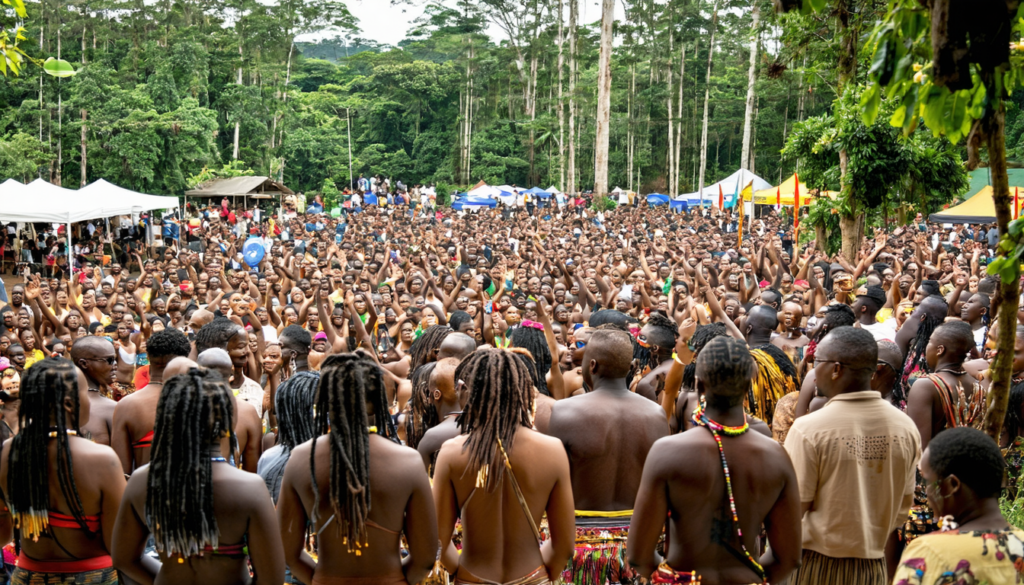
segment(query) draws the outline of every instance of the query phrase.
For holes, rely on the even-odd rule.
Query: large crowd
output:
[[[377,204],[346,193],[336,212],[291,198],[279,210],[224,202],[184,208],[182,218],[121,218],[75,225],[69,242],[65,226],[21,225],[0,229],[0,256],[15,273],[0,290],[0,439],[0,538],[8,581],[17,585],[151,583],[348,585],[438,583],[522,585],[633,583],[852,585],[1010,584],[1024,582],[1024,533],[1004,519],[999,497],[1016,500],[1024,441],[1024,326],[1018,327],[1010,405],[998,444],[981,431],[996,324],[991,308],[998,280],[984,273],[998,240],[994,226],[914,223],[868,233],[852,261],[817,244],[769,206],[746,219],[715,208],[679,213],[638,204],[596,213],[584,196],[455,213],[423,193],[373,181]]]

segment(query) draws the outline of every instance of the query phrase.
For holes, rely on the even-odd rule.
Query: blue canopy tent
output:
[[[378,205],[378,198],[374,193],[367,191],[363,196],[363,205]]]
[[[451,204],[451,209],[457,211],[470,210],[470,208],[477,208],[482,207],[495,208],[497,205],[497,200],[489,197],[471,196],[463,194],[458,196],[455,201]]]
[[[547,199],[551,198],[552,194],[546,191],[539,187],[534,187],[522,192],[525,193],[529,193],[543,199]]]
[[[688,204],[687,200],[683,199],[676,200],[670,200],[670,209],[675,212],[688,211]]]
[[[647,203],[651,206],[662,205],[670,203],[670,198],[666,195],[658,193],[652,193],[646,196]]]

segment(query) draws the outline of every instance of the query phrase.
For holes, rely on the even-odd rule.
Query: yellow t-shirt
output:
[[[35,349],[30,352],[25,352],[26,359],[24,368],[27,369],[36,363],[43,360],[45,357],[42,351],[38,349]]]

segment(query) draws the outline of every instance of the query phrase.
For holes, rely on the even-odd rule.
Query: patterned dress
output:
[[[896,572],[893,585],[1018,585],[1024,582],[1024,531],[1010,529],[997,532],[957,532],[937,533],[919,538],[909,544],[903,554]]]

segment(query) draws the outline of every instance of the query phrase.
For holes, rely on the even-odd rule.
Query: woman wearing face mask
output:
[[[1014,583],[1018,581],[1017,566],[1024,562],[1024,531],[1010,527],[1000,511],[999,496],[1005,465],[997,444],[984,433],[975,429],[964,427],[944,431],[933,438],[921,456],[920,471],[927,483],[928,500],[937,517],[941,518],[941,531],[914,539],[903,552],[894,581],[895,585],[910,585],[940,583]]]

